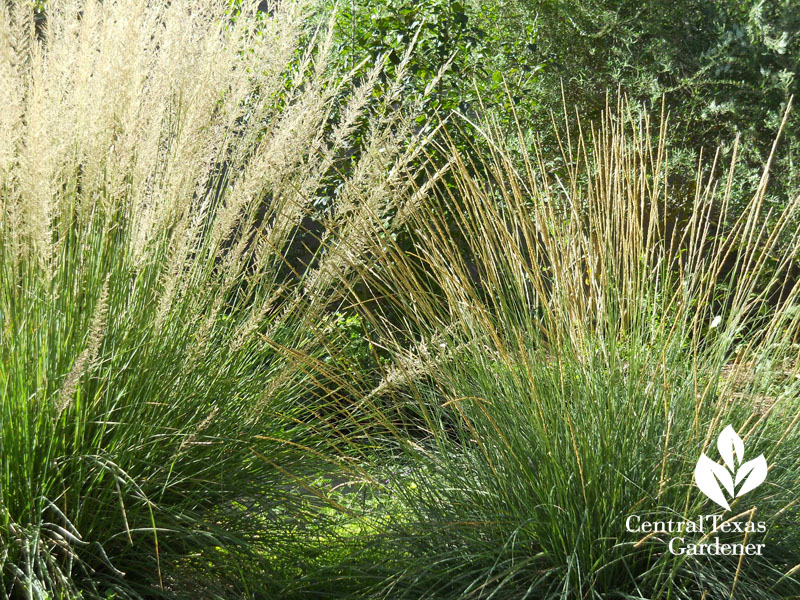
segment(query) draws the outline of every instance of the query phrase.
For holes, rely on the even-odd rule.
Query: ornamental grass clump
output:
[[[372,287],[402,319],[370,315],[397,358],[378,388],[362,400],[375,414],[372,432],[405,468],[390,470],[388,487],[402,505],[382,535],[363,541],[389,557],[379,567],[362,565],[370,595],[395,598],[641,598],[654,599],[787,598],[799,594],[800,528],[797,523],[800,474],[800,291],[797,267],[800,233],[788,227],[798,215],[800,197],[787,198],[781,214],[768,214],[763,205],[770,164],[741,217],[730,216],[733,168],[700,164],[688,218],[677,218],[668,170],[665,121],[655,130],[620,105],[578,139],[562,139],[563,157],[547,157],[529,139],[503,140],[490,123],[479,124],[492,149],[481,164],[465,163],[451,144],[440,149],[452,157],[453,185],[443,186],[410,225],[413,252],[385,254],[386,277],[376,276]],[[719,486],[728,510],[694,486],[695,468],[704,453],[723,470],[717,439],[743,440],[734,468],[763,455],[769,472],[736,499]],[[654,530],[642,522],[695,522],[705,514],[739,522],[741,529],[720,533]],[[762,544],[759,555],[692,555],[686,548],[717,543],[735,545]]]
[[[368,237],[413,213],[413,206],[393,207],[420,146],[404,135],[404,116],[391,108],[401,89],[402,71],[382,88],[386,102],[372,98],[381,63],[359,82],[334,70],[327,61],[332,42],[330,27],[309,28],[307,6],[288,0],[257,10],[255,2],[230,4],[211,0],[59,0],[48,2],[42,20],[24,0],[0,6],[0,416],[0,597],[120,597],[267,593],[292,562],[293,534],[320,521],[297,509],[297,480],[337,437],[328,433],[349,400],[350,391],[337,373],[337,341],[331,316],[368,258]],[[366,119],[371,124],[354,143],[354,130]],[[326,369],[311,373],[311,358]]]

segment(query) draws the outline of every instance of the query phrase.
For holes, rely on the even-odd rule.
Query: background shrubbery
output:
[[[693,196],[691,186],[701,148],[708,158],[721,144],[728,160],[734,138],[741,135],[734,199],[740,210],[759,177],[787,103],[800,89],[800,12],[792,0],[774,1],[673,2],[657,0],[643,2],[594,0],[583,2],[567,0],[472,2],[376,2],[354,0],[343,5],[338,17],[340,60],[353,65],[359,58],[388,52],[394,57],[420,26],[418,47],[411,64],[407,89],[412,98],[448,58],[452,66],[428,103],[426,114],[435,109],[456,110],[472,118],[488,110],[513,132],[512,101],[524,132],[544,136],[545,148],[553,161],[558,161],[557,142],[552,133],[551,112],[562,115],[564,99],[569,112],[588,120],[598,119],[609,94],[625,93],[637,113],[659,113],[663,100],[670,119],[668,134],[677,204]],[[768,202],[779,208],[783,198],[798,188],[798,115],[792,114],[778,153]],[[576,127],[572,117],[567,124]]]

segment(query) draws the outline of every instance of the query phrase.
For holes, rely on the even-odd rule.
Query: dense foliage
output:
[[[455,110],[474,120],[477,115],[491,112],[512,132],[517,125],[511,115],[512,102],[521,127],[532,135],[544,135],[545,148],[557,164],[558,144],[552,125],[552,113],[563,114],[563,103],[586,122],[598,118],[610,94],[623,93],[639,114],[666,111],[669,115],[669,143],[676,204],[683,204],[695,194],[691,187],[701,149],[708,159],[721,144],[725,161],[730,159],[734,139],[740,135],[738,170],[734,188],[734,204],[742,210],[750,188],[757,184],[788,101],[800,91],[800,13],[794,0],[702,1],[557,0],[472,2],[377,2],[354,0],[343,6],[338,18],[340,57],[347,64],[388,51],[394,57],[420,28],[418,46],[411,63],[408,94],[419,93],[434,72],[450,61],[450,69],[432,96],[428,109]],[[792,114],[775,161],[776,166],[768,201],[779,208],[784,198],[799,186],[800,116]],[[576,133],[577,121],[569,117],[566,124]],[[469,140],[480,144],[478,135]]]
[[[586,2],[556,0],[525,3],[538,17],[541,50],[550,58],[535,98],[553,107],[562,99],[559,84],[563,83],[566,100],[583,118],[596,118],[605,106],[605,93],[620,90],[644,110],[660,110],[662,98],[670,118],[669,139],[674,158],[673,173],[684,187],[692,179],[700,149],[709,157],[720,144],[727,150],[728,159],[735,136],[741,136],[739,150],[742,159],[736,181],[735,200],[741,207],[746,200],[747,190],[757,183],[788,100],[800,92],[800,11],[793,0],[764,1],[760,0],[707,2],[688,0],[682,2],[593,0]],[[800,183],[798,117],[796,112],[791,118],[776,160],[770,200],[779,206],[787,194],[793,194]]]

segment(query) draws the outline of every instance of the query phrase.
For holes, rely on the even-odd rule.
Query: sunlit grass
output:
[[[295,573],[296,558],[316,543],[309,532],[324,525],[315,507],[305,505],[302,482],[327,465],[328,448],[345,443],[334,427],[353,394],[343,375],[351,365],[341,354],[350,342],[335,316],[360,268],[371,260],[362,250],[381,214],[383,225],[402,221],[384,215],[406,185],[406,170],[417,149],[392,104],[401,80],[386,82],[387,104],[371,103],[381,118],[359,140],[355,159],[354,125],[363,118],[382,64],[375,64],[368,79],[356,83],[329,67],[330,29],[307,30],[307,6],[287,1],[258,14],[255,1],[232,13],[224,2],[48,1],[45,24],[37,32],[30,3],[16,2],[0,9],[0,321],[0,596],[13,598],[273,595]],[[339,184],[326,213],[313,204],[337,176]],[[300,244],[312,245],[304,265],[288,258]],[[350,177],[339,176],[346,155]],[[325,224],[314,233],[308,227],[314,219]]]
[[[786,598],[798,593],[799,529],[792,519],[798,496],[800,393],[798,283],[788,275],[798,259],[798,233],[786,228],[798,212],[798,198],[788,199],[783,213],[769,219],[763,207],[769,167],[741,218],[728,218],[731,183],[719,164],[698,180],[688,222],[672,222],[664,134],[628,117],[623,104],[579,140],[563,140],[564,155],[555,169],[521,138],[515,149],[484,124],[493,152],[479,165],[464,164],[451,146],[455,185],[438,188],[438,198],[413,220],[411,252],[382,253],[385,270],[372,283],[401,318],[382,319],[379,310],[370,315],[383,332],[382,344],[395,347],[395,367],[363,402],[373,411],[371,435],[396,449],[393,460],[410,467],[390,485],[403,507],[398,518],[370,542],[399,558],[383,564],[360,560],[368,595],[396,598]],[[669,536],[627,532],[624,520],[633,513],[650,520],[686,520],[721,511],[693,486],[693,469],[702,451],[716,457],[716,436],[730,423],[743,436],[750,459],[763,452],[770,467],[766,483],[735,501],[723,517],[766,521],[767,533],[748,537],[765,544],[764,556],[687,557],[668,553]]]

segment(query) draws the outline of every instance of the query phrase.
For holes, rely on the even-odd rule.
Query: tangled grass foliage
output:
[[[306,4],[288,0],[258,11],[254,1],[237,7],[216,0],[57,0],[47,3],[46,21],[36,22],[30,3],[20,0],[0,7],[0,458],[0,593],[4,598],[131,597],[264,592],[281,576],[277,556],[293,561],[287,535],[309,516],[291,511],[293,482],[336,437],[328,434],[350,393],[335,367],[336,342],[328,312],[341,304],[359,272],[370,264],[368,237],[396,226],[413,212],[414,203],[396,205],[409,181],[406,172],[421,146],[406,136],[405,115],[394,109],[404,74],[386,84],[382,104],[371,100],[382,64],[358,82],[332,69],[328,60],[333,37],[329,26],[310,30]],[[364,117],[372,125],[355,148],[354,131]],[[287,260],[302,241],[308,248],[305,261]],[[328,211],[316,211],[314,201],[327,196]],[[311,359],[328,369],[311,374]]]
[[[406,469],[387,485],[403,503],[384,533],[364,541],[388,559],[376,570],[354,561],[353,573],[367,572],[367,596],[406,598],[787,598],[798,594],[799,530],[797,523],[800,465],[800,284],[796,275],[800,234],[789,226],[798,215],[800,197],[788,199],[782,214],[764,214],[769,165],[742,216],[729,217],[733,169],[700,168],[687,219],[676,222],[664,141],[667,125],[635,120],[621,102],[600,124],[577,139],[562,139],[563,155],[558,161],[524,139],[503,140],[491,123],[480,124],[492,150],[481,164],[466,164],[451,144],[440,149],[452,157],[454,185],[437,187],[437,197],[413,220],[413,252],[384,253],[385,276],[375,276],[373,288],[386,297],[387,319],[378,310],[369,315],[396,357],[394,367],[363,401],[374,413],[372,432]],[[730,423],[741,434],[751,458],[763,453],[770,467],[766,484],[734,501],[723,519],[765,521],[764,548],[763,556],[681,556],[668,553],[669,535],[628,532],[625,519],[632,514],[651,521],[684,521],[721,511],[693,486],[693,469],[702,452],[716,456],[716,436]]]

